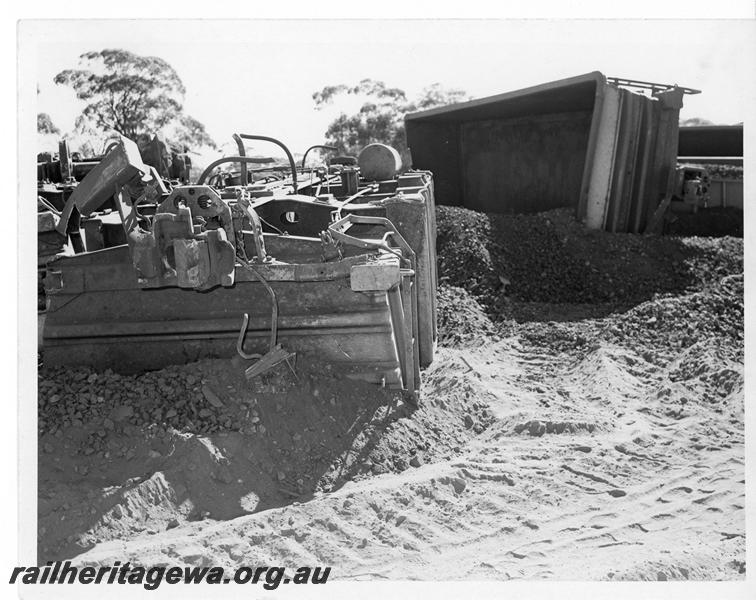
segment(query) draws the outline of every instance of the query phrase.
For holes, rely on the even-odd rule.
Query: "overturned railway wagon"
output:
[[[679,114],[685,95],[701,93],[693,88],[612,77],[595,72],[462,103],[438,107],[405,116],[407,139],[415,166],[435,172],[439,204],[463,206],[474,210],[507,214],[532,213],[563,207],[573,208],[576,217],[590,228],[610,231],[639,233],[649,230],[660,203],[674,193]]]
[[[373,145],[362,151],[358,162],[307,169],[295,166],[291,153],[285,175],[248,166],[261,160],[246,157],[241,139],[260,136],[236,136],[240,154],[214,162],[194,184],[170,187],[142,162],[135,145],[124,137],[77,187],[60,216],[58,228],[77,249],[48,263],[45,284],[47,303],[43,340],[46,365],[84,365],[121,372],[134,372],[211,357],[230,357],[237,353],[249,361],[248,376],[302,352],[338,366],[345,375],[412,392],[419,388],[421,367],[432,362],[436,339],[436,294],[435,217],[432,176],[428,171],[412,171],[401,174],[391,162],[396,153],[385,146]],[[212,171],[221,162],[241,165],[233,178]],[[101,206],[114,199],[117,210],[98,212]]]

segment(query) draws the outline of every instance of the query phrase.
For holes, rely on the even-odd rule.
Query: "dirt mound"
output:
[[[482,213],[454,207],[437,207],[438,229],[437,245],[439,261],[439,277],[452,285],[465,288],[472,293],[489,309],[494,305],[497,296],[507,294],[519,300],[541,300],[546,297],[551,301],[567,301],[568,296],[574,296],[585,276],[584,267],[560,250],[561,243],[548,219],[523,215],[506,216]],[[569,282],[569,289],[562,289],[561,281]],[[554,277],[561,273],[559,281]]]
[[[97,372],[85,367],[41,369],[39,373],[39,433],[55,433],[58,428],[94,423],[106,431],[121,431],[125,425],[154,425],[175,429],[184,433],[203,434],[231,431],[253,434],[266,433],[264,413],[272,412],[283,415],[291,411],[280,399],[287,398],[292,406],[348,403],[356,391],[371,405],[385,403],[391,395],[371,385],[346,379],[331,365],[300,359],[294,374],[284,363],[253,381],[247,381],[243,374],[248,362],[236,358],[231,360],[206,360],[135,375],[121,375],[111,371]],[[304,415],[294,415],[298,422],[304,419]]]
[[[688,292],[730,274],[742,272],[743,239],[727,238],[718,239],[647,236],[631,234],[616,234],[588,229],[574,220],[570,210],[564,209],[529,215],[505,215],[481,213],[461,208],[437,207],[439,275],[441,281],[468,291],[495,321],[509,314],[505,298],[523,302],[582,304],[609,304],[625,307],[651,299],[655,294]]]
[[[442,285],[438,289],[437,297],[438,315],[438,341],[442,346],[457,347],[472,345],[495,335],[498,328],[494,324],[474,297],[466,290],[456,286]]]
[[[615,318],[607,325],[602,335],[606,339],[632,347],[642,356],[652,362],[666,363],[688,348],[701,341],[727,339],[733,352],[742,356],[744,333],[743,274],[724,277],[718,286],[711,286],[701,291],[681,296],[662,297],[642,304]]]
[[[143,564],[301,565],[313,563],[336,565],[341,579],[575,579],[654,579],[743,579],[745,499],[742,239],[628,237],[584,230],[562,212],[516,217],[481,215],[459,209],[438,209],[456,218],[440,224],[439,338],[442,346],[424,373],[419,406],[407,405],[400,394],[346,379],[330,367],[299,358],[294,371],[283,365],[250,383],[243,377],[244,361],[208,360],[130,377],[81,369],[41,369],[39,380],[39,562],[76,557],[78,564],[111,564],[115,559]],[[525,322],[502,321],[517,310]]]
[[[365,473],[332,493],[315,494],[309,501],[244,515],[227,523],[187,522],[156,537],[144,532],[124,541],[103,542],[76,558],[76,564],[107,565],[116,558],[147,564],[280,564],[292,569],[317,557],[319,563],[338,565],[334,579],[531,579],[574,580],[577,572],[581,579],[743,579],[745,500],[742,413],[742,364],[727,358],[728,339],[714,352],[701,343],[664,368],[647,362],[630,349],[605,342],[580,354],[557,353],[517,335],[459,351],[444,348],[426,374],[426,394],[421,409],[394,423],[404,440],[430,440],[430,448],[419,450],[405,470],[370,477]],[[693,410],[686,410],[699,398],[728,391],[720,402],[700,401]],[[426,461],[437,445],[446,447],[446,453]],[[428,436],[428,420],[439,430],[432,442]],[[391,427],[384,432],[385,438],[397,440]],[[157,476],[150,489],[161,487]]]
[[[39,560],[68,559],[103,541],[159,533],[199,519],[225,520],[311,498],[315,494],[336,490],[348,481],[386,473],[398,473],[447,456],[484,431],[493,417],[486,411],[485,392],[464,374],[470,369],[459,359],[448,360],[441,354],[427,374],[420,408],[402,403],[400,394],[343,378],[326,365],[298,361],[295,374],[283,365],[258,380],[246,381],[240,361],[207,360],[134,376],[92,372],[86,368],[41,370],[39,377],[40,461]]]

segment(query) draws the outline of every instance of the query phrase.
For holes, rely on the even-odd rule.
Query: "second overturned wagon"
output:
[[[432,177],[426,170],[397,173],[384,163],[396,152],[386,147],[367,147],[357,160],[311,169],[296,166],[290,153],[287,174],[251,180],[248,164],[260,161],[244,156],[242,143],[239,155],[217,161],[191,185],[170,185],[144,164],[134,143],[123,137],[76,188],[60,218],[59,231],[69,236],[69,251],[48,264],[45,280],[47,307],[43,338],[46,365],[83,365],[131,373],[209,357],[229,357],[235,354],[258,359],[247,373],[304,352],[340,368],[347,376],[413,392],[420,387],[420,368],[432,362],[436,340],[436,299],[435,212]],[[224,162],[243,165],[237,178],[212,175],[212,167]],[[116,210],[102,209],[110,203]]]

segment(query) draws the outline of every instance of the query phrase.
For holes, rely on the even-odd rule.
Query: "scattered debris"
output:
[[[75,367],[42,367],[39,372],[39,559],[103,564],[116,558],[154,564],[183,558],[237,564],[279,561],[285,543],[287,564],[304,564],[313,554],[340,566],[342,578],[370,571],[392,577],[508,577],[568,579],[576,567],[589,579],[740,579],[744,576],[743,285],[742,240],[731,238],[657,238],[588,232],[561,212],[498,219],[457,209],[439,208],[439,351],[424,372],[418,407],[400,401],[401,393],[350,378],[330,364],[297,355],[296,377],[284,361],[248,381],[246,360],[208,359],[133,375]],[[545,277],[533,277],[551,259],[558,266]],[[462,229],[457,233],[448,213],[457,211]],[[485,555],[487,566],[464,558]],[[156,532],[171,531],[157,546]]]

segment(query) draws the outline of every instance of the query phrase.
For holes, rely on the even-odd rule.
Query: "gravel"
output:
[[[743,273],[723,277],[721,281],[700,291],[681,296],[663,297],[642,304],[611,320],[602,333],[602,337],[628,346],[652,362],[666,364],[682,352],[703,341],[709,341],[713,343],[730,342],[727,346],[734,349],[736,359],[742,361],[744,330],[744,312]]]
[[[705,339],[728,339],[743,350],[743,240],[738,238],[658,237],[590,231],[574,221],[569,212],[560,210],[531,215],[490,215],[453,207],[438,207],[438,254],[439,258],[438,327],[440,344],[454,347],[478,345],[516,332],[534,344],[549,346],[554,352],[581,351],[598,339],[627,342],[654,360],[666,362],[677,353]],[[141,425],[154,425],[197,434],[231,431],[253,434],[264,431],[259,403],[288,392],[337,404],[354,393],[349,386],[331,379],[326,366],[312,371],[312,390],[301,389],[285,369],[250,386],[243,376],[243,365],[216,367],[211,360],[197,365],[182,365],[136,375],[120,375],[109,370],[99,373],[86,368],[39,369],[39,431],[49,433],[85,423],[96,423],[100,433]],[[597,307],[594,315],[566,311],[564,319],[530,319],[518,326],[512,319],[512,305],[536,306],[541,314],[554,315],[572,303]]]
[[[457,346],[476,344],[492,336],[518,333],[530,342],[557,352],[581,351],[598,339],[625,341],[664,363],[674,354],[704,339],[724,338],[743,344],[743,238],[731,237],[646,236],[590,230],[575,221],[568,209],[528,215],[500,215],[481,213],[457,207],[438,207],[439,305],[439,340],[442,345]],[[521,323],[515,327],[513,316]]]
[[[99,373],[85,367],[41,368],[38,375],[39,433],[54,433],[59,429],[90,423],[98,424],[101,431],[126,429],[130,426],[151,424],[198,434],[205,434],[221,431],[241,431],[258,415],[255,397],[247,398],[248,402],[223,404],[217,396],[221,393],[229,393],[214,379],[210,361],[205,361],[205,371],[198,371],[196,365],[173,366],[157,371],[133,375],[122,375],[109,370]]]
[[[476,299],[465,289],[454,286],[443,285],[439,287],[437,296],[438,306],[438,329],[439,343],[444,346],[453,347],[459,347],[476,344],[482,340],[494,337],[499,329],[490,319]]]
[[[716,239],[610,233],[587,229],[573,218],[570,210],[563,209],[528,215],[504,215],[480,213],[457,207],[438,207],[438,246],[440,283],[466,289],[494,321],[507,317],[505,298],[519,302],[568,303],[632,305],[648,300],[661,293],[687,293],[723,277],[743,270],[743,239],[728,237]]]

